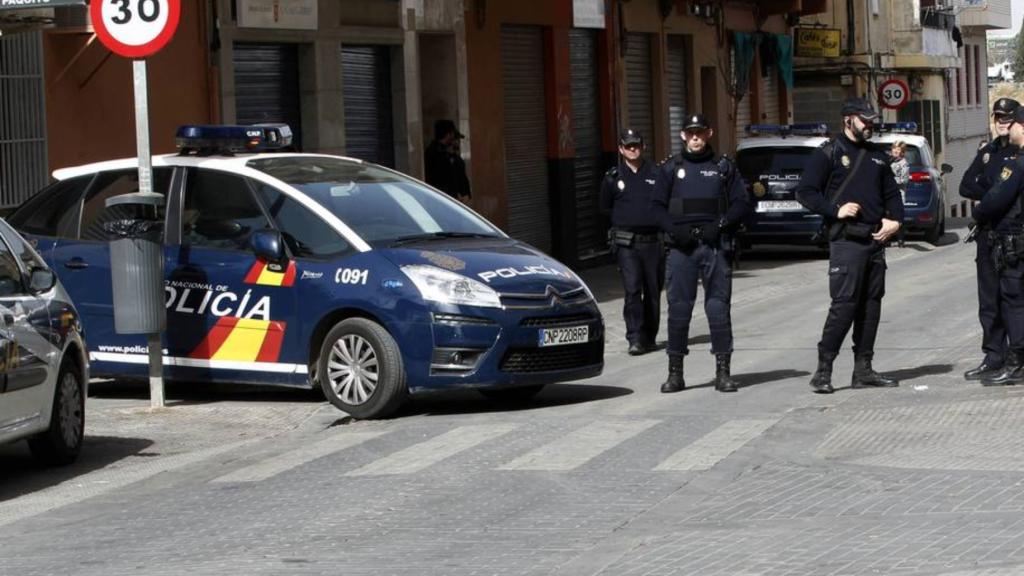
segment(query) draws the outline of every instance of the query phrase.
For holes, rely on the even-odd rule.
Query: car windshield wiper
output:
[[[461,238],[497,238],[498,236],[490,234],[463,232],[434,232],[403,236],[398,238],[390,244],[392,247],[408,243],[415,242],[429,241],[438,239]]]

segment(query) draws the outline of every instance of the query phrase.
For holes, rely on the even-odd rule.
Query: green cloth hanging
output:
[[[737,96],[741,99],[747,94],[749,88],[750,72],[758,39],[755,35],[741,32],[733,32],[734,38],[733,54],[735,70],[735,88]]]
[[[789,35],[774,35],[776,43],[778,59],[777,63],[780,74],[787,88],[791,90],[794,84],[793,39]]]

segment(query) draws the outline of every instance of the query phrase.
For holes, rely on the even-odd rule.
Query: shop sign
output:
[[[839,29],[807,28],[794,28],[795,42],[795,56],[799,57],[838,58],[840,54],[841,33]]]
[[[318,0],[237,0],[237,19],[239,28],[262,28],[316,30],[318,26]]]

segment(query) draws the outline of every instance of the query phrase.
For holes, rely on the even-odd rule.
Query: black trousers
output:
[[[623,313],[626,326],[626,337],[629,343],[654,346],[659,328],[661,291],[664,281],[664,258],[662,245],[660,241],[642,242],[637,241],[630,247],[617,247],[616,255],[624,290],[624,302]]]
[[[870,358],[873,354],[880,317],[882,299],[885,293],[885,280],[886,266],[884,246],[872,241],[863,242],[841,239],[830,242],[829,284],[831,304],[818,348],[821,355],[834,358],[838,353],[849,330],[853,325],[853,349],[855,356]]]
[[[999,274],[1000,306],[1000,313],[1005,322],[1008,338],[1009,349],[1020,355],[1024,355],[1024,261],[1020,261],[1015,265],[1004,268]]]
[[[667,296],[669,309],[668,320],[669,335],[667,349],[668,355],[688,355],[688,343],[689,327],[697,295],[698,280],[704,285],[704,305],[711,335],[711,351],[715,354],[730,354],[733,350],[733,337],[731,323],[731,303],[732,271],[723,249],[702,244],[685,251],[674,248],[669,253],[667,264]]]
[[[985,355],[984,362],[992,366],[1002,366],[1005,357],[1007,342],[1007,329],[1003,319],[1001,307],[1000,273],[996,270],[991,257],[991,241],[987,233],[983,232],[976,236],[977,252],[976,258],[979,317],[983,332],[982,341],[982,349]]]

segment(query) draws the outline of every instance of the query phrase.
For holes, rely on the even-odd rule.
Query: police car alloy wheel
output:
[[[80,450],[84,433],[84,398],[81,378],[75,364],[66,358],[62,363],[58,374],[51,415],[50,425],[47,431],[29,441],[30,450],[37,460],[50,465],[68,465],[76,459]]]
[[[351,318],[338,323],[327,335],[321,348],[317,375],[324,394],[333,405],[357,418],[379,418],[387,416],[400,406],[407,394],[406,379],[401,354],[393,338],[382,326],[370,320],[362,318]]]

